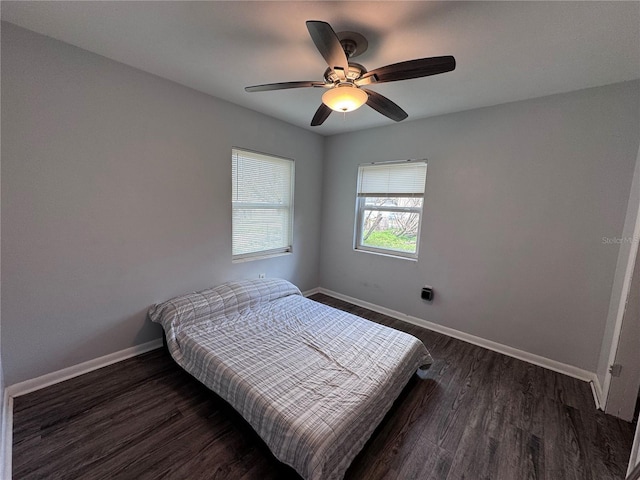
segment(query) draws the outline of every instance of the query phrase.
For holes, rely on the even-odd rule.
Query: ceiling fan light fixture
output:
[[[365,87],[374,83],[394,82],[431,76],[452,71],[456,66],[455,57],[449,56],[430,57],[404,61],[388,65],[369,71],[363,66],[348,60],[367,50],[368,43],[362,35],[354,32],[344,32],[337,34],[327,22],[310,20],[305,23],[315,47],[328,64],[324,74],[324,82],[308,81],[282,82],[245,87],[245,91],[252,92],[311,87],[321,87],[327,89],[322,98],[322,102],[313,117],[310,124],[315,127],[323,124],[333,111],[342,112],[349,112],[357,109],[366,103],[372,109],[392,120],[398,122],[407,118],[408,114],[399,106],[384,96]]]
[[[368,99],[367,93],[351,83],[343,83],[326,91],[322,97],[322,102],[334,111],[343,112],[348,112],[356,110],[366,103]]]

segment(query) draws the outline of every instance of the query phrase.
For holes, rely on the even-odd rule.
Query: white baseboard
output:
[[[600,386],[596,374],[592,372],[512,347],[444,326],[390,309],[335,292],[321,287],[319,292],[386,315],[402,321],[434,331],[511,357],[587,382],[591,382],[596,407],[600,409],[600,397],[596,396],[600,392],[596,392]]]
[[[592,380],[591,379],[590,383],[596,406],[600,410],[604,410],[604,398],[603,389],[598,377],[594,372]]]
[[[2,423],[0,443],[0,460],[1,464],[0,471],[0,478],[7,480],[11,480],[12,464],[12,444],[13,422],[13,399],[5,388],[2,397],[3,395]]]
[[[317,293],[320,293],[321,291],[322,290],[318,287],[302,292],[302,294],[304,297],[308,297]]]
[[[146,343],[138,345],[94,359],[79,364],[32,379],[8,386],[6,389],[10,397],[17,397],[78,376],[141,354],[158,348],[162,346],[162,339],[157,339]]]

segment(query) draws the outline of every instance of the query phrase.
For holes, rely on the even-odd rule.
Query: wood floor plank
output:
[[[144,406],[154,415],[146,415],[147,422],[143,425],[130,421],[138,416],[139,410],[135,409],[128,411],[119,409],[111,412],[100,411],[101,416],[89,415],[80,425],[72,423],[65,429],[59,429],[55,435],[41,436],[41,445],[47,448],[42,448],[49,459],[46,463],[40,464],[30,461],[18,461],[15,467],[16,475],[32,473],[43,478],[53,477],[56,473],[62,470],[74,471],[82,468],[86,465],[102,461],[114,451],[138,438],[148,436],[151,430],[155,430],[157,425],[178,414],[174,408],[164,409],[162,399],[156,399],[156,401]],[[104,441],[105,431],[108,437],[115,440],[110,442]],[[75,454],[70,459],[67,455],[70,450]]]
[[[474,401],[470,407],[470,412],[468,424],[494,439],[499,440],[507,423],[510,400],[512,393],[509,382],[508,369],[511,365],[513,359],[491,352],[489,373],[483,377],[484,384],[482,388],[478,388]]]
[[[500,460],[498,454],[499,441],[486,435],[482,435],[480,431],[469,426],[464,431],[452,461],[449,473],[445,480],[491,480],[497,478],[497,472]]]
[[[437,480],[446,479],[450,469],[453,455],[448,451],[431,443],[423,437],[419,437],[401,463],[394,479],[414,479]]]
[[[542,368],[517,360],[513,360],[510,372],[510,384],[514,387],[510,395],[508,411],[508,422],[517,427],[530,432],[540,437],[543,435],[544,404],[544,392],[538,387],[543,379],[543,375]]]
[[[430,410],[439,387],[437,383],[429,380],[424,381],[412,380],[401,395],[392,409],[382,422],[380,428],[374,432],[372,439],[365,448],[366,454],[363,458],[357,458],[354,462],[355,466],[361,464],[367,472],[368,478],[398,478],[398,473],[407,457],[410,456],[418,439],[415,434],[418,430],[416,425],[424,416],[424,412]],[[349,471],[345,478],[362,478]]]
[[[601,479],[611,479],[624,478],[626,473],[623,467],[628,459],[629,453],[624,446],[630,441],[627,427],[628,423],[600,412],[592,415],[587,412],[581,412],[582,419],[586,430],[586,435],[590,443],[590,460],[594,478]],[[619,440],[627,438],[623,442]]]
[[[498,455],[499,459],[496,476],[496,480],[510,480],[514,479],[529,480],[544,480],[544,448],[542,440],[537,436],[518,427],[507,426],[503,431],[498,448]]]
[[[345,474],[345,480],[402,479],[439,480],[623,480],[635,426],[595,410],[589,384],[320,294],[314,299],[419,337],[430,350],[435,360],[424,381],[413,377]],[[277,461],[257,434],[229,405],[173,363],[165,349],[160,349],[14,399],[13,478],[17,480],[48,479],[158,479],[301,480],[293,469]]]
[[[586,432],[583,427],[580,413],[577,409],[550,399],[544,399],[544,429],[545,479],[550,480],[560,478],[571,480],[592,480],[593,476],[589,459],[588,439],[584,436]]]

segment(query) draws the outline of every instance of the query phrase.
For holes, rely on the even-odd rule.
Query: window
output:
[[[292,251],[293,199],[294,162],[291,160],[233,148],[232,153],[232,256],[233,260],[261,257]]]
[[[426,180],[427,161],[406,161],[401,163],[384,163],[360,165],[358,171],[358,180],[355,249],[388,254],[401,257],[418,258],[418,243]]]

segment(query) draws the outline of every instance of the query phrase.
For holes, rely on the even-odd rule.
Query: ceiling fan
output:
[[[328,23],[321,21],[306,21],[307,28],[316,47],[329,66],[324,74],[324,81],[299,81],[267,84],[245,87],[246,92],[257,92],[296,88],[313,87],[327,89],[322,98],[322,103],[316,112],[311,122],[311,126],[319,126],[326,120],[332,111],[346,112],[354,110],[365,104],[396,122],[403,120],[409,116],[402,108],[381,94],[363,87],[371,84],[398,81],[435,75],[455,70],[456,63],[453,56],[445,56],[416,59],[393,64],[368,71],[361,65],[348,60],[363,53],[368,47],[367,39],[355,32],[344,32],[336,33]]]

